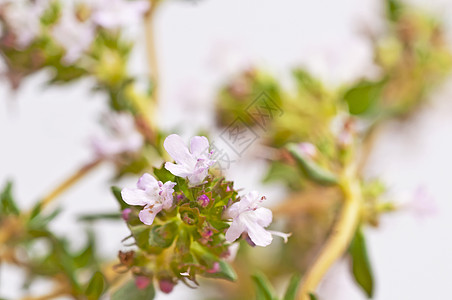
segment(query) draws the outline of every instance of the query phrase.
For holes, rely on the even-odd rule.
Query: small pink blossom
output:
[[[200,205],[204,208],[207,207],[210,201],[209,197],[207,195],[203,194],[204,195],[199,196],[197,200]]]
[[[317,150],[316,146],[312,144],[307,142],[303,142],[298,144],[298,148],[303,156],[308,158],[313,159],[317,156]]]
[[[246,232],[251,240],[255,245],[264,247],[269,245],[273,239],[272,234],[284,237],[285,241],[290,234],[264,230],[268,227],[272,221],[272,211],[259,205],[266,197],[259,197],[257,192],[253,191],[242,197],[240,201],[235,203],[228,208],[226,212],[226,217],[232,219],[232,223],[226,232],[226,240],[231,243],[238,239],[243,232]]]
[[[174,175],[180,177],[188,178],[190,186],[196,186],[202,184],[208,173],[209,167],[216,163],[211,159],[212,154],[209,150],[210,145],[206,137],[198,136],[193,137],[190,141],[190,150],[179,135],[173,134],[165,138],[164,147],[171,157],[175,160],[176,164],[167,162],[164,167]]]
[[[46,1],[33,1],[35,2],[16,0],[7,0],[0,4],[2,7],[4,17],[8,28],[10,28],[15,36],[17,46],[20,48],[24,48],[31,44],[36,37],[41,33],[41,26],[40,19],[42,14],[47,6]]]
[[[428,192],[425,188],[421,187],[416,189],[412,198],[409,202],[404,205],[405,209],[413,213],[417,218],[422,219],[426,217],[430,217],[434,216],[438,214],[438,208],[435,201],[434,197],[430,194]]]
[[[88,20],[84,22],[77,19],[74,11],[70,9],[66,9],[53,29],[52,34],[57,43],[66,51],[63,60],[66,64],[71,64],[78,60],[90,47],[95,37],[95,29],[93,24]]]
[[[146,173],[137,181],[137,188],[124,188],[121,192],[122,197],[125,202],[130,205],[145,206],[139,213],[139,218],[144,224],[148,225],[152,224],[157,214],[164,209],[170,209],[173,204],[173,195],[175,183],[169,181],[164,184],[160,181],[157,181],[154,177],[147,173]]]
[[[121,215],[122,219],[127,222],[129,220],[130,216],[130,213],[133,211],[129,208],[125,208],[127,209],[122,210]]]

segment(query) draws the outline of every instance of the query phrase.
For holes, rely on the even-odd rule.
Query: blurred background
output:
[[[382,1],[366,0],[319,1],[221,0],[171,1],[163,4],[156,18],[156,44],[161,80],[158,122],[166,130],[181,133],[187,137],[214,124],[214,100],[216,91],[235,73],[251,65],[259,65],[273,74],[290,90],[289,70],[295,66],[303,66],[332,86],[351,81],[365,73],[371,78],[375,72],[372,49],[364,33],[381,29],[383,14]],[[452,275],[452,200],[451,180],[452,160],[452,82],[450,78],[433,93],[427,106],[404,122],[388,122],[380,134],[365,173],[368,178],[379,176],[388,185],[390,194],[399,197],[421,187],[427,191],[435,201],[437,213],[422,217],[408,211],[397,212],[384,217],[378,229],[367,229],[368,245],[376,280],[375,300],[413,299],[448,299],[450,279]],[[67,86],[42,88],[49,75],[40,71],[26,80],[18,91],[11,91],[7,80],[0,81],[0,183],[12,177],[16,184],[16,192],[22,206],[29,206],[80,165],[89,161],[92,154],[88,146],[91,133],[101,131],[97,115],[107,110],[107,98],[101,93],[91,93],[91,80],[82,80]],[[78,240],[83,230],[74,221],[78,213],[117,209],[108,188],[112,166],[103,165],[61,198],[60,202],[66,209],[53,225],[56,232]],[[276,184],[262,186],[260,179],[265,167],[244,157],[227,171],[229,178],[236,181],[238,186],[261,190],[273,204],[285,197],[284,189]],[[348,261],[343,260],[334,266],[321,286],[320,298],[330,300],[358,300],[367,298],[353,283],[347,268]],[[128,234],[125,225],[106,222],[96,227],[105,256],[114,256],[122,246],[119,238]],[[452,38],[452,1],[415,0],[410,2],[444,21],[448,38]],[[146,74],[144,35],[139,23],[128,28],[128,34],[139,41],[132,56],[131,73]],[[0,273],[0,294],[16,300],[22,274],[13,267],[2,267]],[[197,299],[196,293],[179,284],[171,295],[158,294],[157,299]],[[135,179],[124,179],[121,185],[134,183]],[[44,282],[38,289],[46,289]]]

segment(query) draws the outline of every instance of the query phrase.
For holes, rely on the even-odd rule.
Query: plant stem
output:
[[[150,0],[151,6],[145,17],[145,28],[147,55],[150,77],[152,80],[154,88],[153,93],[154,104],[156,104],[159,97],[159,72],[157,55],[155,39],[155,13],[159,4],[159,0]]]
[[[99,158],[83,166],[72,175],[65,180],[46,196],[41,200],[41,209],[48,205],[53,201],[59,196],[75,184],[103,161]]]
[[[333,227],[324,247],[304,276],[298,298],[300,300],[310,300],[309,294],[315,292],[318,285],[328,270],[346,251],[353,237],[357,227],[359,219],[361,203],[362,203],[360,183],[356,178],[356,169],[352,167],[346,170],[343,180],[340,185],[344,195],[344,202],[337,220]]]

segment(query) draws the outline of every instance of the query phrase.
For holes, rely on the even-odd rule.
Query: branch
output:
[[[347,169],[343,180],[341,186],[344,196],[344,203],[337,220],[324,247],[304,276],[298,298],[300,300],[310,300],[309,294],[315,292],[318,285],[328,270],[346,251],[355,233],[359,221],[360,209],[362,201],[360,184],[356,177],[356,171],[353,167]]]

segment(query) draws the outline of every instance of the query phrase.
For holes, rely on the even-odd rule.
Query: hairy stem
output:
[[[103,161],[99,158],[83,166],[72,175],[65,180],[46,196],[41,200],[41,209],[48,205],[67,190],[79,181]]]
[[[329,269],[346,251],[354,235],[358,224],[361,204],[361,191],[359,182],[356,178],[356,172],[355,168],[349,168],[344,176],[341,186],[344,196],[344,203],[337,219],[323,248],[313,263],[303,277],[298,299],[301,300],[310,300],[309,293],[315,293],[317,287],[324,276]]]

